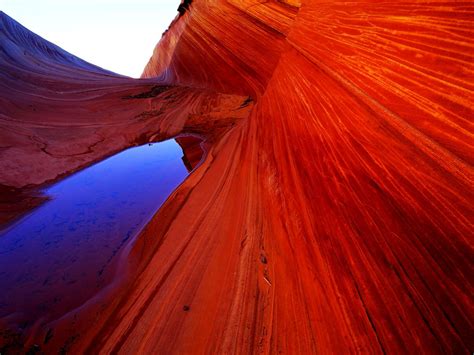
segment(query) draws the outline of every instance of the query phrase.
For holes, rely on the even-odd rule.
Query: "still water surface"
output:
[[[70,309],[76,307],[96,293],[110,280],[110,264],[124,247],[132,240],[171,193],[189,174],[182,160],[183,151],[174,139],[163,142],[145,145],[128,149],[69,177],[44,190],[51,199],[7,230],[0,233],[0,318],[8,316],[17,323],[21,321],[27,323],[46,314],[61,314]]]

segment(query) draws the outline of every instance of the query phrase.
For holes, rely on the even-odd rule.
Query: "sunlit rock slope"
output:
[[[139,82],[114,75],[78,61],[28,60],[2,54],[2,153],[0,175],[4,184],[19,187],[52,179],[157,131],[162,136],[194,129],[208,136],[209,156],[172,195],[139,236],[126,258],[129,271],[125,280],[112,291],[59,318],[45,319],[37,327],[17,330],[17,346],[26,349],[37,346],[46,351],[101,353],[277,353],[300,354],[323,353],[471,353],[473,349],[473,123],[473,34],[474,3],[458,2],[303,1],[192,0],[159,42]],[[26,168],[22,162],[41,160],[54,171]],[[161,116],[144,114],[157,109]],[[152,99],[142,97],[158,92]]]

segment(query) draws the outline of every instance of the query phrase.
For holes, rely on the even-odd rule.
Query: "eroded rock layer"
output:
[[[207,132],[207,126],[212,126],[212,135],[247,115],[249,108],[246,97],[218,94],[209,90],[179,87],[157,80],[136,80],[114,74],[85,62],[34,34],[2,13],[0,17],[1,32],[0,79],[0,142],[0,183],[4,190],[44,184],[130,146],[174,136],[184,131],[201,134]]]
[[[109,114],[111,122],[127,121],[110,133],[116,135],[135,129],[137,116],[148,110],[142,104],[164,107],[162,117],[152,119],[155,131],[175,134],[184,129],[212,137],[206,143],[208,157],[173,194],[140,235],[126,257],[129,272],[126,279],[110,293],[59,319],[52,319],[34,330],[22,334],[25,348],[38,344],[47,351],[146,353],[276,353],[360,352],[383,353],[470,353],[473,349],[473,229],[472,108],[474,3],[456,2],[300,1],[194,0],[174,22],[157,46],[142,76],[173,86],[154,98],[137,98],[153,88],[133,90],[129,85],[157,85],[113,77],[118,86],[103,85],[95,108]],[[72,92],[57,122],[65,122],[67,112],[81,112],[74,95],[89,95],[82,87]],[[13,106],[22,113],[7,115],[28,122],[25,103],[37,98],[25,89],[28,98]],[[169,103],[169,90],[183,96]],[[204,105],[202,95],[211,95]],[[53,335],[44,340],[49,328]],[[4,171],[19,172],[11,166]],[[105,149],[97,148],[97,158]],[[78,140],[78,147],[88,147]]]

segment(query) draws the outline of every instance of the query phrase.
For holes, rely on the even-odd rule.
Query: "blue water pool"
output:
[[[0,234],[0,317],[10,317],[27,322],[47,314],[62,313],[88,299],[110,281],[111,273],[110,266],[114,259],[137,234],[172,192],[186,177],[189,173],[182,159],[183,151],[175,140],[145,145],[128,149],[81,171],[42,191],[51,199]]]

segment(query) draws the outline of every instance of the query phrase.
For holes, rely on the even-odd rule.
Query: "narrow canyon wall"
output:
[[[194,267],[176,273],[180,280],[193,280],[175,287],[186,296],[182,302],[195,303],[198,309],[183,316],[177,311],[169,316],[181,325],[172,343],[167,335],[146,338],[149,345],[191,352],[191,346],[230,352],[272,352],[297,353],[362,351],[400,353],[418,350],[434,352],[467,352],[472,349],[472,219],[473,57],[472,4],[449,2],[384,3],[375,1],[341,2],[304,1],[294,4],[272,1],[195,1],[191,6],[186,28],[176,32],[174,56],[164,72],[155,53],[144,72],[145,78],[161,72],[185,83],[217,87],[226,92],[246,90],[258,100],[240,137],[240,147],[231,158],[239,164],[236,180],[229,179],[229,192],[216,195],[214,204],[223,204],[218,218],[211,214],[200,218],[202,238],[215,240],[215,248],[202,264],[199,277]],[[146,315],[159,330],[170,318]],[[161,305],[177,305],[176,298],[163,296]],[[240,231],[232,234],[223,227],[228,222]],[[242,208],[236,215],[235,204]],[[200,237],[194,233],[191,242]]]
[[[147,353],[380,353],[470,353],[474,349],[472,318],[473,203],[472,132],[474,4],[458,2],[300,1],[194,0],[182,16],[176,19],[160,41],[143,73],[144,82],[113,78],[117,85],[101,83],[99,106],[87,106],[114,122],[129,119],[110,134],[124,134],[137,124],[135,119],[150,105],[168,105],[163,118],[152,118],[153,129],[164,133],[177,122],[187,121],[168,132],[193,131],[207,136],[208,157],[172,195],[139,236],[126,257],[129,272],[125,281],[109,293],[59,318],[52,318],[23,338],[27,348],[38,343],[45,351]],[[149,80],[172,87],[153,98],[122,100],[151,90]],[[82,112],[73,94],[62,112]],[[167,90],[179,92],[180,99],[167,103]],[[49,328],[53,336],[44,341]]]

